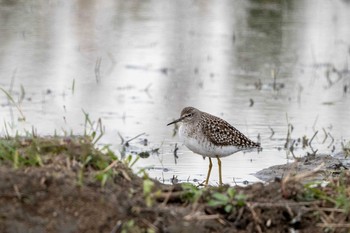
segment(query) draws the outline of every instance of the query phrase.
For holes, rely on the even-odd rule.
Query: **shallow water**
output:
[[[309,140],[318,131],[312,142],[312,147],[301,148],[301,142],[294,143],[294,155],[301,156],[316,149],[323,153],[335,153],[341,151],[341,142],[349,142],[350,88],[349,59],[350,45],[350,3],[346,1],[223,1],[217,2],[195,1],[61,1],[4,1],[0,2],[0,86],[7,90],[19,104],[27,120],[18,121],[19,113],[3,92],[0,96],[1,111],[0,122],[4,122],[1,133],[31,130],[33,125],[40,135],[59,133],[84,133],[84,111],[96,122],[100,117],[106,130],[100,144],[110,144],[115,151],[121,150],[119,133],[127,140],[141,133],[145,134],[129,143],[126,154],[159,148],[158,153],[137,162],[137,167],[147,167],[151,176],[167,182],[174,176],[179,180],[202,181],[207,173],[208,161],[192,153],[173,136],[173,127],[165,125],[177,117],[184,106],[192,106],[223,118],[254,140],[261,140],[263,152],[238,153],[223,159],[223,178],[226,183],[254,182],[258,180],[251,174],[268,166],[290,162],[293,156],[284,149],[288,130],[288,124],[292,125],[291,139],[297,139],[306,136]],[[218,180],[217,168],[215,163],[210,183],[215,184]],[[173,153],[176,142],[179,146],[178,157],[176,164]]]

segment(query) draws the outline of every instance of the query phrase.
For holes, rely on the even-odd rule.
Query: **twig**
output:
[[[335,208],[319,207],[315,208],[311,207],[307,208],[308,207],[304,208],[308,211],[316,211],[314,210],[320,211],[320,210],[324,212],[333,212],[346,213],[346,210],[344,209]]]
[[[161,205],[164,207],[165,207],[169,200],[173,192],[173,188],[168,192],[164,194],[166,194],[164,200]]]
[[[17,185],[15,184],[13,187],[15,191],[16,195],[19,200],[21,200],[22,196]]]
[[[238,223],[241,219],[243,215],[245,208],[239,208],[239,210],[236,218],[235,219],[234,224]]]
[[[297,181],[306,179],[306,178],[314,176],[317,173],[323,168],[325,164],[323,161],[321,164],[311,171],[306,172],[293,176],[293,177],[289,174],[283,179],[282,183],[285,184],[288,182],[293,181]]]
[[[119,161],[120,160],[115,160],[102,171],[105,172],[106,172],[115,166]]]
[[[293,126],[290,122],[289,124],[288,115],[286,112],[286,116],[288,131],[287,130],[286,144],[285,142],[284,148],[287,149],[288,147],[289,142],[291,139],[291,134],[293,130]]]
[[[273,129],[271,128],[273,127],[268,126],[271,131],[271,135],[270,135],[269,139],[273,139],[271,138],[273,137],[275,133]]]
[[[312,146],[312,142],[316,135],[317,135],[318,131],[316,131],[312,137],[309,142],[309,145],[313,153],[316,154],[317,150],[315,151]]]
[[[273,81],[273,89],[274,91],[277,90],[277,84],[276,86],[277,82],[276,84],[277,78],[277,76],[279,72],[278,68],[276,71],[276,69],[272,69],[271,72],[272,75],[274,80]]]
[[[328,134],[329,136],[332,140],[328,146],[326,147],[328,148],[332,147],[331,146],[334,142],[335,141],[334,138],[330,133],[329,131]]]
[[[220,218],[220,215],[219,214],[207,215],[191,214],[184,216],[184,220],[189,221],[194,220],[198,221],[202,221],[218,219]]]
[[[128,143],[137,138],[143,135],[145,135],[145,133],[142,133],[130,139],[125,142],[125,145],[128,145]]]
[[[350,228],[350,223],[319,223],[317,224],[315,225],[319,227],[330,228]]]
[[[146,219],[144,218],[141,219],[141,220],[144,224],[148,226],[148,229],[146,230],[152,229],[154,233],[155,232],[159,232],[159,231],[158,227],[157,227]]]
[[[127,181],[131,182],[131,178],[130,177],[125,170],[122,169],[121,172],[123,176]]]
[[[250,103],[249,107],[252,107],[254,104],[254,100],[251,98],[249,99]]]
[[[177,143],[175,143],[175,146],[173,154],[174,152],[174,156],[175,164],[177,164],[177,159],[179,158],[177,154],[177,152],[179,148],[177,147]]]
[[[289,205],[285,205],[285,207],[290,217],[293,216],[294,217],[293,211],[291,209]]]
[[[120,233],[122,231],[122,227],[123,225],[121,220],[118,220],[114,227],[113,228],[110,233]]]
[[[319,201],[314,201],[312,202],[279,202],[275,203],[271,202],[249,202],[252,208],[260,207],[265,208],[274,208],[281,207],[286,208],[286,206],[292,207],[293,206],[302,206],[307,205],[318,204],[321,202]],[[309,208],[311,209],[309,210],[315,210],[313,209]]]
[[[323,141],[322,142],[323,145],[328,137],[328,135],[325,129],[323,128],[322,128],[325,135],[325,137]]]
[[[155,197],[157,200],[158,201],[163,201],[163,203],[166,199],[167,201],[165,202],[168,202],[170,200],[178,200],[183,196],[185,192],[183,191],[177,191],[175,192],[171,190],[169,192],[155,193]]]
[[[262,230],[260,226],[261,222],[261,221],[254,210],[254,208],[248,203],[247,202],[247,206],[251,213],[253,218],[256,225],[256,228],[257,232],[262,233]]]
[[[285,197],[285,198],[290,196],[290,194],[287,189],[288,188],[287,184],[288,184],[291,182],[298,182],[307,178],[310,177],[314,176],[315,174],[319,172],[320,169],[324,166],[324,162],[314,169],[314,170],[306,172],[296,175],[295,176],[291,175],[291,172],[290,172],[282,179],[281,186],[281,192],[283,197]],[[293,163],[296,164],[297,164],[297,162]]]
[[[295,140],[293,140],[292,144],[289,149],[289,150],[292,154],[292,155],[295,160],[296,160],[300,159],[298,158],[294,155],[294,148]]]
[[[121,132],[118,132],[118,136],[119,136],[121,140],[121,144],[123,145],[125,140],[124,139],[120,133]]]

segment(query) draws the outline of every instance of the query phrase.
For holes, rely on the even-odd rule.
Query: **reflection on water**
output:
[[[313,147],[324,153],[339,152],[341,142],[350,138],[349,123],[347,117],[350,113],[349,93],[350,81],[349,67],[350,29],[350,5],[345,1],[223,1],[217,2],[195,1],[61,1],[4,1],[0,2],[0,85],[10,92],[15,100],[24,97],[20,106],[26,117],[26,122],[17,122],[18,111],[9,103],[4,94],[0,95],[1,111],[0,120],[8,125],[13,131],[27,129],[34,125],[39,133],[45,135],[58,131],[82,133],[84,118],[82,109],[89,114],[91,119],[101,118],[106,128],[103,143],[111,144],[114,149],[120,150],[120,136],[129,139],[141,133],[147,134],[131,141],[127,153],[158,149],[147,159],[140,160],[139,166],[150,167],[150,174],[167,182],[174,176],[181,180],[203,180],[209,163],[180,144],[176,164],[173,151],[179,138],[173,136],[173,128],[165,125],[179,116],[181,109],[186,106],[193,106],[223,118],[254,140],[260,139],[264,149],[261,153],[239,153],[223,159],[223,180],[230,183],[257,180],[250,174],[274,164],[286,163],[291,156],[284,151],[289,124],[291,142],[306,135],[309,140],[318,131],[312,142]],[[304,155],[310,148],[302,149],[302,141],[295,141],[293,145],[295,156]],[[217,182],[218,175],[213,168],[212,183]]]

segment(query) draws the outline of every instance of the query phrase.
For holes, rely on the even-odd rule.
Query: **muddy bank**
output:
[[[350,163],[350,159],[345,156],[341,151],[333,156],[324,154],[310,154],[306,156],[301,158],[297,158],[294,162],[286,164],[272,166],[268,168],[261,170],[253,175],[265,182],[273,181],[275,179],[281,179],[286,176],[291,175],[295,175],[308,172],[311,172],[317,169],[317,173],[312,176],[312,180],[321,180],[325,179],[329,176],[336,175],[343,170],[348,170]]]
[[[218,187],[198,188],[190,184],[164,185],[148,177],[143,171],[137,177],[131,170],[133,158],[121,161],[115,160],[114,154],[108,148],[97,150],[88,138],[34,138],[30,139],[0,139],[0,232],[8,233],[21,232],[49,233],[100,232],[193,232],[195,228],[197,232],[287,232],[294,229],[304,232],[322,232],[325,228],[335,232],[346,232],[350,229],[347,223],[349,219],[349,194],[350,174],[345,172],[329,181],[329,186],[303,185],[300,176],[294,176],[264,184],[258,183],[243,187]],[[343,197],[341,202],[336,198]]]

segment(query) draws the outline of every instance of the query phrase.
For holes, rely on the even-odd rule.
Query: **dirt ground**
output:
[[[348,209],[349,193],[350,175],[345,172],[341,179],[341,183],[345,189],[345,204],[339,206],[317,194],[321,193],[331,197],[340,194],[327,187],[319,192],[311,188],[307,189],[300,182],[304,177],[292,176],[276,180],[266,184],[257,183],[244,187],[219,187],[197,188],[189,184],[165,185],[149,178],[145,174],[138,176],[133,174],[127,163],[120,161],[113,162],[109,153],[99,153],[88,141],[59,140],[59,147],[52,144],[43,146],[37,142],[20,140],[10,151],[7,141],[1,140],[0,148],[0,232],[7,233],[55,233],[106,232],[110,233],[125,232],[281,232],[290,232],[294,229],[300,232],[348,232],[350,228]],[[27,159],[36,158],[37,163],[28,165],[28,160],[16,160],[16,155]],[[96,179],[102,174],[109,174],[107,179]],[[339,178],[335,178],[332,182],[339,183]],[[40,152],[40,160],[36,155]],[[16,162],[22,161],[22,165]],[[8,157],[3,155],[9,153]]]

